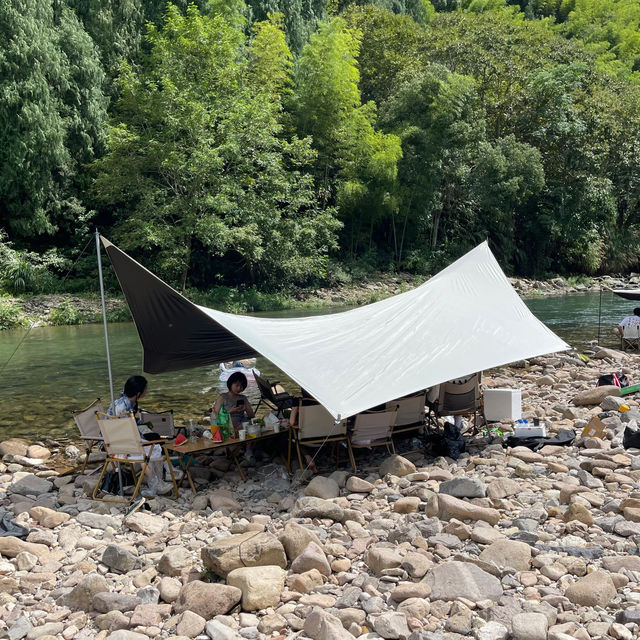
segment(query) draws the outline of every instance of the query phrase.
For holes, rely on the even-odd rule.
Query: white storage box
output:
[[[521,400],[521,389],[486,389],[483,394],[484,402],[484,413],[487,421],[514,421],[520,419],[522,415]]]
[[[545,423],[541,422],[538,426],[531,424],[514,424],[514,435],[516,438],[537,437],[546,437],[546,427]]]

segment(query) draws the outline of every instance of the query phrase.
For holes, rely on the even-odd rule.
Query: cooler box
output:
[[[521,399],[521,389],[486,389],[483,394],[484,402],[484,413],[487,421],[514,421],[522,418]]]

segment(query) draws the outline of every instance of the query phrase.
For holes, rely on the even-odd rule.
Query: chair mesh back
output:
[[[303,405],[299,407],[298,421],[299,433],[301,439],[306,439],[340,435],[346,434],[346,422],[342,421],[337,425],[332,415],[320,404],[315,405]]]
[[[397,410],[392,411],[370,412],[361,413],[356,416],[353,433],[351,439],[353,443],[366,443],[390,438],[392,430],[395,425],[397,416]]]
[[[264,379],[257,375],[254,369],[254,378],[259,388],[261,395],[266,399],[270,401],[274,402],[273,393],[270,385],[267,380]]]
[[[418,423],[424,421],[426,397],[426,391],[416,395],[405,397],[386,403],[386,410],[394,410],[397,406],[398,412],[395,426],[398,427]]]
[[[622,330],[622,337],[625,339],[636,339],[640,338],[640,326],[624,326]]]
[[[104,439],[105,448],[110,456],[140,455],[144,456],[144,451],[140,439],[140,435],[135,420],[131,415],[124,417],[116,417],[108,419],[99,419],[97,420]]]
[[[140,413],[142,422],[146,424],[151,423],[151,430],[163,437],[173,437],[175,433],[173,416],[173,412],[169,411],[160,413],[155,413],[142,410]]]
[[[89,438],[100,438],[101,436],[100,430],[96,416],[96,412],[104,413],[104,408],[100,401],[97,401],[85,410],[78,412],[73,412],[73,418],[82,436]]]
[[[480,374],[475,374],[461,383],[450,381],[441,385],[440,390],[440,396],[438,406],[438,413],[442,415],[470,412],[476,411],[480,406],[480,390],[479,386]]]

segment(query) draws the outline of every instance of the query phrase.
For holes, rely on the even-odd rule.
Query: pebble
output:
[[[58,476],[53,465],[57,456],[75,458],[72,445],[51,450],[16,438],[0,444],[9,456],[0,470],[0,498],[4,510],[30,531],[27,540],[0,536],[0,629],[9,639],[121,640],[206,638],[210,640],[281,640],[299,634],[312,640],[456,640],[466,636],[481,640],[591,640],[602,637],[626,640],[640,637],[640,454],[622,448],[622,434],[633,415],[640,416],[633,396],[624,396],[632,411],[617,415],[620,399],[615,390],[593,387],[600,374],[623,368],[632,381],[640,379],[640,363],[612,352],[612,361],[593,359],[587,366],[566,354],[538,358],[485,375],[486,386],[522,388],[523,418],[543,417],[551,434],[573,427],[579,435],[571,446],[547,446],[538,452],[522,447],[507,448],[493,435],[467,439],[467,451],[457,460],[426,457],[421,450],[389,456],[381,448],[358,460],[359,476],[346,469],[315,477],[307,484],[291,483],[278,473],[261,477],[252,469],[245,484],[235,472],[212,473],[199,461],[194,473],[199,491],[195,498],[184,486],[177,501],[161,498],[148,501],[152,511],[138,511],[125,519],[123,505],[92,502],[89,476]],[[605,407],[609,407],[605,438],[581,438],[581,428]],[[215,457],[216,470],[226,461]]]

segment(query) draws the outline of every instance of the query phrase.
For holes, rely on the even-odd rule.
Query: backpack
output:
[[[621,388],[629,386],[629,381],[626,375],[622,373],[614,373],[604,375],[599,377],[596,385],[597,387],[602,386],[612,385],[617,386]]]

